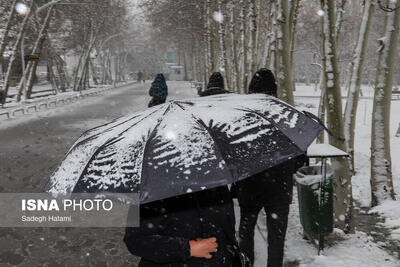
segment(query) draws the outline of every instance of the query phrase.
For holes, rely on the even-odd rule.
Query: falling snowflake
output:
[[[16,2],[15,8],[16,12],[21,15],[24,15],[28,13],[28,8],[26,4],[19,2],[17,4]]]
[[[322,10],[318,10],[317,13],[318,16],[324,16],[325,12]]]
[[[221,23],[223,23],[224,19],[224,17],[222,13],[223,12],[217,11],[216,10],[213,14],[213,18],[216,22]]]

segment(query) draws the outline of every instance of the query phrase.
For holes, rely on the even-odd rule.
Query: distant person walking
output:
[[[225,90],[224,87],[224,80],[222,74],[219,72],[214,72],[210,77],[207,86],[206,90],[200,93],[200,96],[206,96],[218,94],[229,93],[229,91]]]
[[[143,77],[143,73],[139,70],[139,72],[137,74],[137,80],[140,84],[141,82]]]
[[[142,74],[142,82],[145,83],[147,76],[147,75],[144,71]]]
[[[152,98],[148,105],[148,107],[150,107],[161,104],[165,103],[166,100],[168,95],[168,87],[166,83],[165,78],[163,74],[157,74],[154,80],[151,85],[149,92],[149,94]]]
[[[292,175],[304,162],[304,158],[302,156],[283,163],[235,184],[234,189],[238,198],[240,209],[239,244],[241,250],[247,254],[253,264],[254,262],[254,231],[259,212],[264,208],[267,217],[268,241],[268,267],[281,267],[283,263],[284,248],[284,244],[287,227],[289,208],[292,201],[293,180]],[[252,79],[249,88],[249,93],[263,93],[274,96],[277,96],[277,87],[273,73],[267,69],[263,68],[258,70]]]

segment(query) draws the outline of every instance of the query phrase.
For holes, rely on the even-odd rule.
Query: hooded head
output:
[[[208,85],[207,86],[206,90],[200,93],[200,97],[205,96],[220,94],[229,93],[229,91],[226,91],[224,88],[224,82],[223,77],[220,72],[215,72],[210,76]]]
[[[207,89],[213,88],[217,88],[224,89],[224,80],[222,74],[219,72],[215,72],[210,76],[209,81],[207,85]]]
[[[255,74],[250,82],[249,91],[250,94],[255,93],[263,93],[277,97],[277,87],[275,78],[271,70],[264,68],[260,68]]]
[[[158,73],[160,74],[157,74],[154,80],[155,83],[160,83],[158,84],[162,83],[165,83],[165,78],[163,74],[162,73]]]

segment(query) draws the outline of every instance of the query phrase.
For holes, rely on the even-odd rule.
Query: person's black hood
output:
[[[215,72],[210,76],[209,81],[207,85],[207,89],[215,88],[219,88],[224,89],[224,80],[222,74],[219,72]]]
[[[274,75],[271,70],[264,68],[260,68],[255,74],[250,82],[249,91],[250,94],[255,93],[263,93],[277,97],[277,88],[276,81]]]
[[[229,93],[229,91],[225,90],[224,87],[224,82],[222,74],[218,72],[214,72],[211,76],[210,75],[209,82],[205,91],[204,91],[199,94],[201,97],[206,96],[221,94]]]

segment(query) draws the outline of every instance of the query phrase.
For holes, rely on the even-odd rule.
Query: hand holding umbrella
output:
[[[211,259],[212,257],[211,253],[215,252],[217,250],[218,244],[215,237],[210,237],[212,238],[202,239],[192,240],[189,242],[190,246],[190,253],[192,257],[202,258]]]

